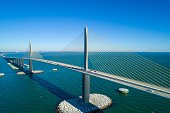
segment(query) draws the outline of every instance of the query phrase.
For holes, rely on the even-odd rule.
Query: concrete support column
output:
[[[90,76],[83,73],[82,76],[82,98],[83,102],[88,103],[89,101],[90,87]],[[87,32],[87,28],[86,26],[84,33],[84,70],[87,71],[88,69],[88,39]]]
[[[19,66],[21,69],[21,59],[19,57]]]
[[[17,62],[17,66],[19,66],[19,60],[20,59],[16,58]]]
[[[32,59],[29,59],[29,71],[32,72],[33,70],[32,63]]]
[[[20,59],[18,57],[18,67],[20,67]]]
[[[32,72],[33,70],[32,60],[31,57],[32,50],[31,45],[31,41],[30,44],[30,52],[29,65],[29,71]]]
[[[22,66],[23,71],[24,69],[24,59],[20,60],[22,61],[22,65],[21,63]]]

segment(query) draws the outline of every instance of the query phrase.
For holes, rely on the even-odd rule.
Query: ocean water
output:
[[[82,95],[81,88],[82,74],[71,70],[66,69],[61,67],[39,62],[33,61],[33,66],[34,70],[44,70],[45,72],[40,74],[36,74],[32,76],[24,75],[15,75],[19,71],[14,70],[7,65],[7,61],[0,57],[0,73],[5,73],[6,76],[0,77],[0,113],[56,113],[56,105],[61,101],[70,97],[78,96]],[[91,76],[90,80],[91,82],[90,87],[91,85],[91,93],[98,93],[103,94],[108,96],[112,99],[113,103],[110,107],[104,110],[100,111],[106,113],[170,113],[170,100],[135,89],[109,81],[99,78]],[[60,54],[52,52],[41,53],[44,59],[62,62],[72,64],[76,63],[76,65],[82,66],[83,54],[78,54],[66,53]],[[157,63],[169,69],[170,69],[170,53],[159,53],[153,52],[151,53],[148,52],[144,53],[137,53],[144,57]],[[121,87],[128,88],[130,91],[130,93],[126,95],[118,94],[117,89]],[[5,56],[10,57],[20,57],[24,55],[21,53],[12,53]],[[53,73],[52,69],[57,67],[58,71],[54,72]],[[92,68],[91,64],[89,64],[89,68]],[[28,60],[24,63],[28,64]]]

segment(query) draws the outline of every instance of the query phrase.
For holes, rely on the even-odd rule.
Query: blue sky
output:
[[[84,27],[87,26],[88,30],[120,46],[134,51],[151,51],[166,52],[170,52],[170,0],[0,0],[0,51],[22,51],[26,49],[30,40],[36,49],[40,50],[51,51],[57,51],[63,48],[83,31]]]

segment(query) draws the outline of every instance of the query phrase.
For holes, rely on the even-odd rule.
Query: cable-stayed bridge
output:
[[[33,72],[33,68],[32,61],[37,61],[46,63],[59,66],[76,71],[82,73],[82,83],[83,100],[84,102],[88,102],[90,91],[90,75],[98,77],[112,81],[121,84],[138,89],[143,91],[163,97],[170,99],[169,78],[169,69],[166,68],[136,53],[127,51],[109,50],[105,51],[101,50],[96,51],[92,50],[88,51],[87,34],[87,29],[85,29],[84,42],[84,52],[80,53],[84,60],[84,66],[75,65],[65,62],[46,60],[32,57],[31,44],[29,48],[31,50],[27,53],[30,53],[28,58],[10,58],[3,56],[5,59],[14,64],[22,70],[24,70],[24,60],[29,60],[29,72],[31,72],[27,74],[32,74]],[[93,68],[88,69],[88,63],[89,61]]]

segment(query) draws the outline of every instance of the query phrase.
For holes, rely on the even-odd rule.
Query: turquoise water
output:
[[[0,73],[5,73],[5,77],[0,77],[0,113],[54,113],[56,112],[55,108],[58,103],[64,99],[75,96],[83,95],[81,93],[81,73],[48,64],[43,63],[39,62],[33,62],[34,66],[34,70],[38,70],[40,69],[46,71],[43,73],[30,76],[16,75],[17,71],[12,69],[7,65],[7,61],[0,57]],[[108,96],[112,99],[113,103],[111,107],[102,111],[102,112],[107,113],[170,113],[170,100],[141,91],[125,86],[115,83],[102,79],[91,76],[91,93],[98,93],[103,94]],[[75,54],[67,53],[63,54],[53,53],[42,53],[42,55],[45,59],[63,62],[73,64],[76,62],[77,65],[82,65],[83,54]],[[167,68],[170,68],[170,53],[137,53]],[[119,94],[116,90],[121,87],[129,88],[130,92],[128,95],[123,95]],[[5,56],[13,56],[18,57],[23,55],[21,54],[12,53]],[[56,72],[52,72],[51,69],[56,68],[59,70]],[[91,64],[89,64],[89,67],[93,68]]]

